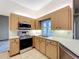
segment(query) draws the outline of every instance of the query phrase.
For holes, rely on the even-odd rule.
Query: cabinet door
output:
[[[71,29],[69,27],[71,26],[68,24],[72,24],[70,22],[71,19],[69,19],[69,15],[70,11],[69,12],[69,7],[65,7],[65,8],[61,10],[60,9],[58,14],[59,26],[60,24],[59,29],[67,29],[65,30]]]
[[[32,42],[32,44],[33,42],[32,47],[35,47],[35,36],[33,36]]]
[[[39,37],[35,37],[35,48],[39,50],[39,44],[40,42]]]
[[[35,21],[35,28],[36,30],[40,30],[41,29],[41,25],[39,20],[37,18]]]
[[[31,24],[31,19],[23,16],[19,16],[19,22],[27,22],[25,23]]]
[[[71,17],[72,15],[71,14],[71,10],[69,6],[66,7],[56,11],[52,14],[53,19],[52,24],[52,29],[58,29],[61,30],[59,29],[66,30],[70,30],[71,28],[71,19],[72,21]]]
[[[55,45],[51,44],[51,42],[47,40],[46,41],[46,55],[51,59],[58,59],[58,47]]]
[[[45,53],[45,39],[44,38],[40,38],[40,53],[41,51],[44,55]]]
[[[19,53],[19,39],[11,39],[10,42],[10,56],[11,56],[15,55]]]
[[[51,19],[52,23],[52,30],[54,30],[58,29],[59,25],[58,15],[57,17],[58,14],[57,11],[55,13],[54,11],[51,15],[52,21]]]
[[[17,31],[18,29],[18,18],[19,20],[18,15],[14,14],[10,14],[10,19],[9,20],[10,24],[9,22],[10,30],[13,31]]]
[[[35,20],[33,18],[31,21],[31,29],[34,30],[35,30]]]

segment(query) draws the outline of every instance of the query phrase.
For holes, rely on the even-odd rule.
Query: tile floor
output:
[[[48,58],[39,52],[35,49],[33,49],[29,51],[22,54],[18,55],[15,56],[10,58],[11,59],[48,59]]]

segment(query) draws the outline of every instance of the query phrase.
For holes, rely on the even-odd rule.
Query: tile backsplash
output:
[[[29,34],[32,36],[37,36],[41,35],[41,30],[30,30]]]
[[[52,30],[52,37],[56,37],[67,38],[72,39],[73,38],[73,34],[72,30]],[[42,31],[40,30],[30,30],[29,35],[33,36],[37,36],[42,35]],[[9,35],[12,36],[17,36],[17,32],[15,32],[9,31]]]
[[[17,31],[13,31],[9,30],[9,36],[17,36],[18,31],[17,33]]]
[[[72,30],[52,30],[52,37],[59,37],[64,38],[68,38],[72,39],[73,37],[73,36],[72,32],[73,34]],[[30,33],[30,35],[34,36],[35,34],[35,36],[42,35],[42,34],[41,30],[31,30]]]
[[[69,38],[72,39],[73,38],[73,34],[72,30],[53,30],[52,32],[52,36],[65,38]]]

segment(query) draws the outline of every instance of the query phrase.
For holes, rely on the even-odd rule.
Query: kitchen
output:
[[[0,1],[0,4],[4,6],[0,8],[0,13],[1,15],[0,20],[1,18],[0,27],[0,40],[1,38],[0,43],[0,59],[32,59],[40,59],[41,56],[41,59],[79,59],[79,49],[78,44],[79,46],[78,34],[77,25],[78,27],[77,21],[74,25],[74,20],[79,18],[75,18],[77,15],[77,17],[79,16],[77,10],[78,12],[78,0],[73,0],[75,1],[74,4],[72,0],[61,1],[57,0],[53,2],[51,1],[53,0],[46,0],[48,1],[42,0],[37,0],[33,1],[35,2],[34,4],[32,0],[23,1],[21,0],[18,1],[14,0],[7,0],[9,1],[3,0],[4,1]],[[41,10],[39,10],[37,12],[37,8]],[[5,17],[7,17],[6,19],[5,21]],[[46,6],[42,5],[45,4]],[[29,8],[28,6],[29,3]],[[74,13],[72,12],[75,11]],[[32,2],[32,6],[31,4]],[[38,7],[37,5],[38,3]],[[72,6],[74,5],[74,7]],[[77,5],[77,9],[76,7]],[[75,30],[76,28],[76,32]]]

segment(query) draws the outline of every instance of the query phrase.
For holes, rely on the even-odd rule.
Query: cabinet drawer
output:
[[[54,41],[51,41],[51,44],[54,45],[58,45],[58,42]]]
[[[52,42],[50,40],[46,40],[46,44],[48,44]]]
[[[45,42],[45,39],[41,38],[40,37],[40,42]]]
[[[47,45],[49,43],[53,45],[58,45],[58,42],[50,40],[46,40]]]

